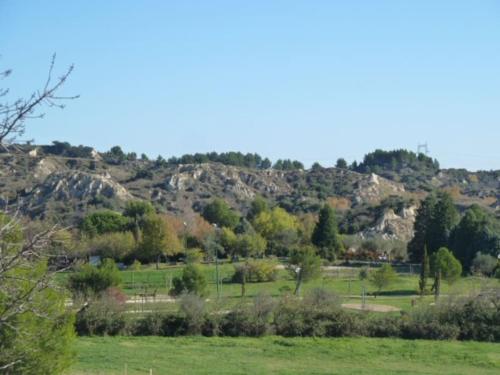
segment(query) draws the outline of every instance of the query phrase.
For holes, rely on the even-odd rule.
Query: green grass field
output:
[[[346,338],[330,339],[292,338],[272,337],[261,338],[217,338],[195,337],[168,338],[164,337],[107,337],[79,338],[77,344],[77,361],[68,374],[72,375],[125,374],[125,366],[129,375],[149,374],[149,369],[153,369],[153,374],[337,374],[450,374],[484,375],[500,373],[500,344],[465,342],[409,341],[394,339]]]
[[[418,275],[400,274],[396,282],[382,292],[380,296],[374,298],[375,288],[367,281],[361,282],[358,277],[359,268],[354,268],[335,271],[324,272],[321,278],[305,284],[302,289],[304,293],[313,288],[321,287],[336,293],[341,296],[344,303],[360,303],[363,285],[369,295],[366,303],[389,305],[405,310],[411,309],[412,301],[427,304],[433,302],[433,296],[427,296],[422,299],[418,298]],[[159,294],[167,295],[173,277],[181,275],[183,266],[168,266],[162,265],[162,269],[156,270],[154,265],[150,265],[139,271],[122,271],[123,291],[131,297],[145,291],[151,292],[155,291]],[[246,290],[246,300],[248,301],[259,293],[263,293],[277,298],[288,291],[294,291],[295,282],[287,270],[280,270],[278,279],[274,282],[254,283],[247,283]],[[234,271],[234,264],[220,264],[220,278],[226,281],[222,284],[221,300],[217,304],[222,308],[229,308],[241,302],[241,285],[229,282]],[[459,280],[456,284],[449,286],[444,282],[442,286],[442,294],[464,294],[480,289],[487,283],[499,284],[498,280],[467,277]],[[216,298],[215,265],[201,265],[208,282],[209,299],[211,304],[215,303]],[[133,305],[128,306],[132,310],[154,310],[169,311],[178,309],[174,303],[147,303],[141,306]],[[59,279],[62,284],[69,274],[59,274]]]

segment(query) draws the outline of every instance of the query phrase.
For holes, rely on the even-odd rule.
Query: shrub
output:
[[[185,317],[187,329],[187,334],[191,334],[193,335],[200,334],[205,321],[205,301],[196,294],[185,294],[181,296],[180,305],[180,310],[181,316]]]
[[[491,276],[497,265],[497,258],[487,254],[482,254],[478,252],[473,260],[472,265],[473,271],[481,274],[485,276]]]
[[[100,266],[96,267],[88,264],[82,266],[79,272],[77,272],[71,275],[68,280],[68,287],[72,292],[74,296],[82,296],[87,299],[95,295],[97,295],[114,286],[119,286],[121,283],[121,275],[114,261],[110,259],[104,259]]]
[[[130,267],[130,270],[135,271],[140,271],[142,266],[141,262],[140,261],[136,259],[137,260],[134,260]]]
[[[384,316],[377,318],[371,319],[367,321],[367,334],[372,337],[401,337],[401,330],[402,318],[399,316]]]
[[[257,295],[254,299],[252,305],[248,306],[242,305],[225,316],[221,323],[221,333],[228,336],[245,336],[258,337],[270,333],[272,330],[271,321],[272,313],[274,309],[274,303],[271,297],[263,295]]]
[[[124,312],[124,305],[110,296],[102,296],[90,302],[77,313],[75,326],[76,332],[80,335],[115,335],[128,333],[127,330],[128,323]]]
[[[459,334],[459,327],[446,321],[440,321],[436,307],[430,306],[414,310],[411,313],[407,318],[402,320],[401,335],[402,338],[411,339],[448,340],[452,340],[457,338]]]
[[[202,297],[207,295],[207,282],[205,277],[199,266],[194,264],[189,264],[183,268],[183,272],[181,277],[175,277],[173,280],[173,288],[171,291],[172,295],[178,296],[184,293],[190,293],[195,294]]]
[[[185,261],[187,264],[194,263],[200,263],[203,259],[204,255],[202,250],[198,248],[194,248],[192,249],[188,249],[186,252],[186,256]]]

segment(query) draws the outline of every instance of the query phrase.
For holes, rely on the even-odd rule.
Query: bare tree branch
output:
[[[18,99],[12,103],[0,103],[0,146],[6,147],[7,144],[12,143],[25,132],[25,121],[29,119],[43,118],[44,114],[38,112],[41,106],[64,108],[62,101],[77,99],[80,96],[60,96],[55,93],[63,86],[67,79],[73,71],[74,67],[71,64],[65,73],[54,81],[52,77],[56,59],[56,55],[54,54],[51,61],[47,76],[43,89],[34,91],[27,99]],[[11,69],[0,73],[0,78],[7,78],[11,73]],[[5,88],[0,88],[0,97],[6,96],[10,91]]]

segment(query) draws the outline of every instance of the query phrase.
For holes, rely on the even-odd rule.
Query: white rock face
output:
[[[257,191],[265,191],[271,193],[290,190],[289,184],[284,183],[280,186],[273,182],[276,172],[271,170],[267,171],[245,171],[239,168],[217,164],[201,164],[193,165],[179,166],[176,171],[166,178],[165,185],[168,189],[174,192],[180,192],[190,190],[200,191],[204,189],[208,191],[216,188],[232,195],[237,199],[251,199],[255,197]]]
[[[378,221],[375,226],[363,232],[363,237],[372,237],[376,235],[380,235],[387,239],[397,239],[405,241],[409,241],[413,236],[413,227],[415,222],[417,206],[412,206],[403,210],[401,215],[397,215],[392,209],[387,210],[384,214]]]
[[[34,192],[36,197],[40,199],[47,195],[51,195],[58,200],[77,199],[82,199],[95,197],[101,195],[110,198],[116,198],[122,200],[127,200],[132,198],[131,194],[121,185],[112,179],[109,175],[96,175],[78,171],[74,172],[57,172],[50,174],[40,187]]]
[[[360,179],[354,191],[354,200],[358,203],[377,203],[382,199],[390,195],[399,195],[405,192],[405,188],[402,184],[384,179],[373,173]]]

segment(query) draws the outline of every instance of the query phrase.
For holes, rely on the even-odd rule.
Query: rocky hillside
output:
[[[26,216],[75,225],[86,212],[102,208],[119,209],[130,199],[141,199],[151,201],[159,211],[168,212],[181,216],[199,212],[205,204],[215,197],[221,197],[238,210],[245,212],[255,195],[261,195],[274,204],[278,204],[292,212],[316,212],[326,200],[336,207],[340,217],[342,230],[347,233],[361,233],[365,236],[379,235],[406,240],[411,238],[415,213],[419,200],[426,195],[426,191],[408,191],[403,183],[384,178],[374,173],[358,173],[348,169],[328,168],[316,168],[309,170],[292,170],[260,169],[232,166],[214,163],[163,165],[147,160],[109,161],[100,154],[86,147],[85,157],[56,155],[49,148],[37,147],[23,147],[9,153],[0,153],[0,202],[4,205],[16,206]],[[476,202],[498,211],[500,175],[495,172],[484,174],[443,170],[433,176],[429,183],[439,188],[448,189],[460,204],[465,206]]]

